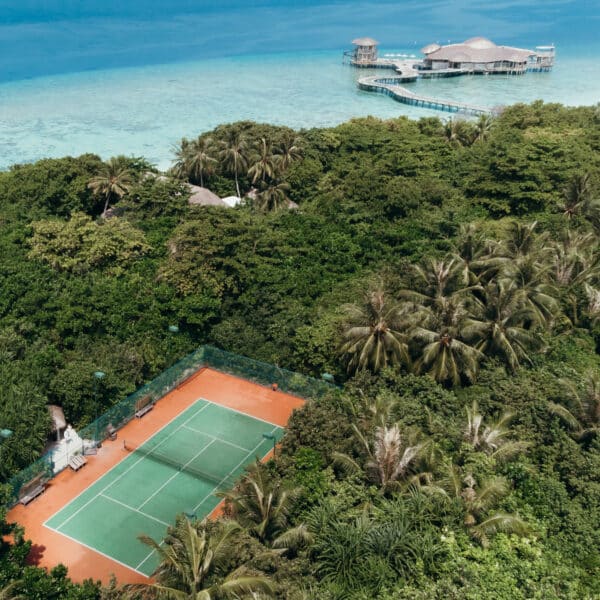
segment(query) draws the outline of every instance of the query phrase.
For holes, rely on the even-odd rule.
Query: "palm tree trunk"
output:
[[[237,168],[236,166],[235,173],[235,179],[237,194],[239,198],[241,198],[241,194],[238,179]]]
[[[200,175],[200,179],[201,187],[204,187],[203,178],[203,171],[201,168],[199,171]]]
[[[102,214],[103,218],[106,214],[109,206],[110,198],[110,193],[107,193],[104,207]]]

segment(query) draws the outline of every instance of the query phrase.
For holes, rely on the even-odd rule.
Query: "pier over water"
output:
[[[479,115],[492,114],[492,110],[488,108],[454,101],[434,98],[413,93],[413,92],[400,84],[405,81],[400,77],[380,77],[374,76],[359,79],[358,86],[361,90],[383,93],[390,96],[396,100],[403,103],[426,108],[450,112],[459,112],[474,115]]]
[[[353,41],[354,49],[344,53],[344,59],[349,61],[355,67],[375,69],[386,69],[395,71],[396,75],[392,77],[364,77],[358,80],[358,87],[363,90],[384,93],[403,103],[442,111],[459,112],[477,115],[493,113],[492,109],[461,102],[439,99],[415,93],[400,84],[414,82],[421,78],[454,77],[464,75],[524,75],[527,71],[547,72],[551,70],[554,64],[555,56],[554,46],[537,46],[535,51],[498,45],[485,38],[477,37],[458,44],[450,44],[446,46],[431,44],[422,48],[423,58],[401,56],[397,58],[392,55],[378,56],[378,42],[370,38],[358,38]]]

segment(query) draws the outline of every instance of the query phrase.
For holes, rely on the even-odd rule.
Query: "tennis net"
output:
[[[149,459],[173,468],[177,471],[187,473],[201,480],[207,481],[221,487],[226,486],[230,479],[234,480],[230,474],[212,473],[208,470],[199,468],[197,464],[194,464],[196,458],[194,457],[188,460],[182,459],[166,452],[155,448],[141,447],[133,447],[124,441],[124,449],[143,458]]]

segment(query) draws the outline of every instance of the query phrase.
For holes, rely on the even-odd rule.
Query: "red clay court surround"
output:
[[[16,522],[25,527],[26,538],[34,541],[29,563],[44,567],[51,568],[61,563],[68,567],[70,578],[77,582],[90,578],[107,584],[113,574],[120,583],[148,582],[147,578],[121,564],[45,527],[43,523],[125,457],[122,440],[139,446],[168,422],[190,406],[200,397],[285,428],[293,411],[304,404],[305,400],[205,367],[159,401],[154,409],[141,419],[134,419],[119,431],[117,440],[104,442],[97,455],[88,457],[88,464],[76,473],[67,468],[50,481],[46,490],[43,494],[27,506],[18,505],[8,512],[7,522]]]

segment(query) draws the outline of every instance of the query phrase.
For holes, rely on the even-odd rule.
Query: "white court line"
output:
[[[67,519],[60,524],[59,529],[67,523],[74,517],[91,503],[92,503],[97,496],[101,495],[119,480],[139,463],[147,457],[143,455],[115,479],[103,488]],[[209,404],[205,404],[180,426],[178,427],[155,447],[155,448],[161,445],[190,420],[196,416],[206,408]],[[80,496],[89,490],[90,486],[84,490],[70,502],[51,517],[43,524],[45,525],[51,519],[75,501]],[[164,429],[182,415],[180,413],[144,442],[145,443]],[[104,474],[98,481],[105,477],[123,461],[119,461],[116,465]],[[95,481],[92,485],[96,483]]]
[[[203,502],[209,498],[218,487],[230,477],[239,467],[243,465],[254,452],[263,444],[265,440],[261,440],[232,470],[217,484],[209,494],[205,496],[201,502],[194,507],[194,512],[200,507]],[[278,426],[274,426],[270,433],[272,433],[276,430]]]
[[[147,578],[150,576],[138,570],[139,565],[135,568],[101,551],[96,548],[85,543],[80,540],[69,535],[52,527],[45,525],[48,529],[71,540],[84,547],[85,547],[94,552],[109,559],[114,562]]]
[[[167,523],[155,517],[125,503],[119,500],[104,494],[100,494],[100,498],[101,497],[120,505],[143,516],[155,521],[163,525],[168,527],[170,523]]]
[[[266,420],[252,415],[244,412],[207,399],[205,398],[200,398],[200,399],[218,407],[223,408],[232,412],[251,418],[255,420],[260,421],[277,428],[282,429],[282,427]]]
[[[137,508],[140,509],[148,502],[154,497],[175,478],[183,472],[183,470],[210,446],[216,441],[213,439],[206,445],[181,467],[166,481]]]
[[[205,435],[210,438],[214,441],[218,441],[226,444],[246,452],[251,452],[251,450],[247,448],[238,445],[234,443],[212,435],[203,431],[201,431],[187,425],[184,425],[183,428],[197,433]]]
[[[252,450],[248,451],[244,458],[206,495],[194,508],[194,512],[210,497],[214,494],[215,490],[217,490],[221,484],[227,480],[231,475],[235,471],[248,460],[248,459],[260,446],[265,440],[261,440]],[[137,570],[150,558],[155,551],[153,549],[136,567]],[[281,427],[276,425],[270,424],[272,427],[271,434]]]

